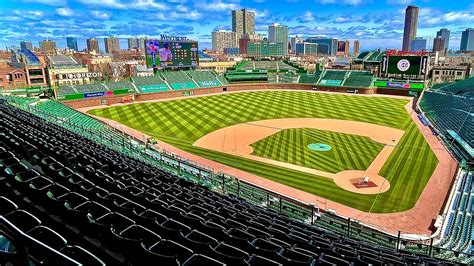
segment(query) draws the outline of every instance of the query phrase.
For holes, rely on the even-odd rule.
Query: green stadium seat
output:
[[[162,72],[162,74],[165,79],[170,86],[172,90],[178,90],[193,89],[198,87],[187,73],[183,71],[165,71],[167,72]]]

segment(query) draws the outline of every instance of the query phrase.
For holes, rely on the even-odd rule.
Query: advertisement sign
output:
[[[100,78],[102,77],[102,73],[100,72],[82,72],[80,73],[76,73],[58,74],[56,75],[57,79],[61,80],[68,79],[75,79],[94,78]]]

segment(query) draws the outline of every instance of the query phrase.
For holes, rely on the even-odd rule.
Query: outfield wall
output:
[[[357,88],[333,86],[325,86],[309,84],[289,83],[291,84],[265,83],[252,83],[250,84],[229,84],[224,86],[214,87],[183,90],[163,91],[165,92],[148,93],[134,94],[135,101],[146,101],[160,99],[164,99],[182,97],[188,95],[202,95],[219,93],[225,91],[231,92],[240,91],[263,90],[312,90],[332,92],[347,93],[370,94],[377,94],[377,88]],[[105,97],[101,97],[86,99],[62,101],[65,104],[73,108],[81,108],[102,105],[105,99],[109,103],[120,103],[123,96],[122,97],[106,96]]]

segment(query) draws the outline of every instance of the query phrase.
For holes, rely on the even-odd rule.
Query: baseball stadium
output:
[[[19,95],[15,93],[3,94],[1,101],[1,214],[0,245],[13,245],[15,249],[6,260],[31,261],[35,264],[140,265],[154,261],[169,265],[353,265],[474,264],[474,232],[472,215],[474,210],[473,167],[474,147],[474,77],[452,83],[431,84],[424,80],[396,79],[389,66],[382,65],[382,58],[402,60],[395,55],[374,51],[360,54],[356,60],[362,64],[379,64],[381,72],[316,68],[310,72],[288,61],[274,60],[245,60],[221,73],[196,68],[156,70],[147,76],[135,76],[123,81],[54,87],[49,98]]]

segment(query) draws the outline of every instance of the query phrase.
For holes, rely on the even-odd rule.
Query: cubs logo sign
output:
[[[408,70],[410,67],[410,62],[408,60],[404,59],[400,60],[397,64],[397,68],[401,71],[404,72]]]

